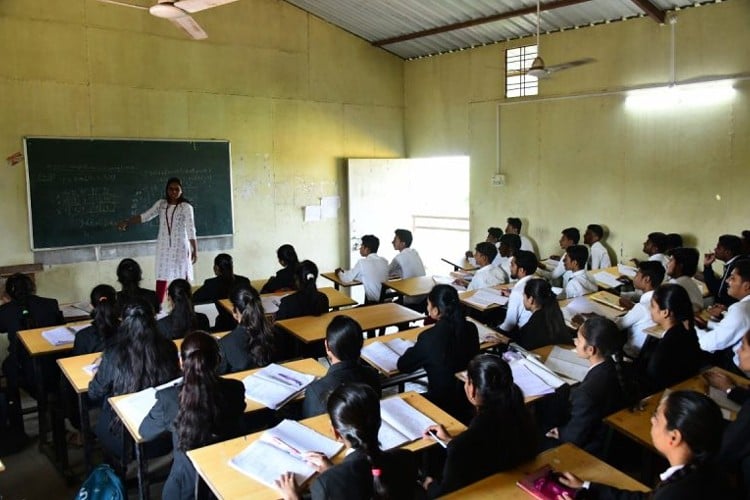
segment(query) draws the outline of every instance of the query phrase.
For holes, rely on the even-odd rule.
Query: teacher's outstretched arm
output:
[[[134,215],[130,217],[117,223],[118,230],[122,231],[126,231],[129,226],[138,224],[142,223],[141,215]]]

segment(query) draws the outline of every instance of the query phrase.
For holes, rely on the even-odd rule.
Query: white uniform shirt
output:
[[[166,199],[161,199],[145,212],[140,215],[141,221],[145,223],[159,216],[159,223],[155,259],[157,280],[171,281],[175,279],[182,279],[193,280],[193,269],[191,257],[191,248],[189,240],[196,240],[196,234],[193,208],[190,203],[184,202],[174,205],[169,205]]]
[[[593,270],[601,269],[611,267],[611,262],[610,257],[605,247],[598,241],[596,241],[591,245],[590,250],[590,269]]]
[[[681,276],[669,280],[668,283],[682,286],[687,292],[693,307],[693,312],[700,312],[703,308],[703,296],[701,291],[698,286],[692,278],[688,276]]]
[[[519,234],[520,240],[521,238],[521,243],[520,250],[529,251],[533,253],[534,253],[534,249],[532,244],[530,240],[526,237],[522,235]]]
[[[414,277],[425,276],[426,272],[422,261],[417,251],[409,247],[406,247],[395,256],[390,264],[389,271],[389,276],[401,278],[410,278]]]
[[[623,316],[616,319],[615,322],[618,328],[622,330],[627,330],[627,341],[623,348],[626,354],[631,357],[637,357],[648,336],[648,334],[642,330],[655,326],[650,313],[650,302],[653,295],[653,290],[642,294],[639,302],[634,305],[634,307]]]
[[[527,323],[532,313],[525,308],[523,303],[524,295],[524,291],[526,284],[534,276],[526,276],[517,281],[511,291],[507,308],[506,318],[499,327],[502,331],[511,332],[516,328],[520,328]]]
[[[348,271],[343,271],[339,273],[339,278],[344,282],[358,281],[362,282],[365,290],[365,296],[368,301],[376,302],[380,302],[381,284],[388,280],[388,261],[384,258],[376,254],[372,253],[358,261],[354,268]]]
[[[510,280],[510,265],[512,257],[503,257],[498,253],[494,260],[492,261],[492,265],[501,269],[506,275]]]
[[[573,298],[595,292],[598,290],[598,286],[595,280],[589,276],[585,270],[578,270],[580,271],[573,272],[569,280],[565,286],[564,289],[565,298]]]
[[[750,294],[738,302],[730,305],[721,321],[717,323],[709,322],[710,330],[705,330],[700,328],[696,328],[701,349],[709,352],[713,352],[729,348],[735,349],[740,342],[745,333],[750,329]]]
[[[481,288],[491,287],[496,285],[503,284],[508,282],[508,277],[502,269],[490,264],[489,264],[476,271],[473,278],[468,285],[467,290],[473,290]]]
[[[651,255],[648,260],[651,261],[657,261],[661,263],[665,269],[666,271],[668,261],[668,257],[665,254],[661,253],[656,253],[658,254]]]

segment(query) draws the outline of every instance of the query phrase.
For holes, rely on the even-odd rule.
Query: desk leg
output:
[[[339,291],[340,287],[339,283],[335,282],[333,282],[335,290]]]
[[[35,356],[33,360],[37,389],[37,407],[39,434],[39,449],[42,450],[43,446],[46,444],[48,428],[46,419],[47,411],[47,395],[45,391],[43,376],[43,372],[41,356]]]
[[[147,460],[144,455],[143,443],[136,443],[135,449],[136,453],[137,469],[139,495],[139,499],[144,500],[148,500],[150,496],[147,471]]]
[[[91,450],[90,431],[90,419],[87,402],[87,397],[85,393],[78,393],[78,402],[83,452],[84,457],[85,475],[88,476],[92,468]]]

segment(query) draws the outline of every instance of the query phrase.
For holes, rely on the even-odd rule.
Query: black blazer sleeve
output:
[[[195,313],[195,325],[198,330],[202,330],[208,332],[210,329],[210,323],[208,318],[205,314],[201,313]]]
[[[156,392],[156,403],[139,427],[139,432],[143,439],[147,441],[151,440],[169,431],[178,411],[178,394],[179,388],[175,387],[170,387]]]
[[[110,356],[106,353],[105,353],[95,375],[88,385],[88,397],[92,400],[97,401],[109,396],[113,391],[114,372],[115,368]]]
[[[718,293],[721,282],[721,278],[716,276],[711,265],[704,267],[703,275],[704,281],[710,293],[715,297]]]
[[[212,280],[205,280],[202,286],[192,294],[193,303],[197,304],[214,302],[216,300],[214,290],[211,289],[210,282]]]
[[[558,428],[561,441],[570,442],[582,448],[584,448],[593,429],[597,428],[599,423],[597,416],[599,412],[595,401],[591,398],[589,394],[580,386],[571,391],[571,400],[570,417],[567,423]]]
[[[429,336],[422,333],[417,339],[415,345],[406,350],[397,362],[397,367],[400,372],[409,373],[413,372],[423,367],[429,356],[431,350],[430,345],[431,344]]]

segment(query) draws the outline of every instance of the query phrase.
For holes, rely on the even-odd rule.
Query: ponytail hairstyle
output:
[[[394,497],[397,492],[393,491],[388,482],[388,478],[393,476],[396,471],[391,471],[378,442],[378,433],[381,425],[380,404],[379,397],[371,387],[364,384],[352,383],[340,385],[332,391],[327,400],[327,409],[332,425],[336,432],[350,444],[353,449],[361,451],[365,454],[370,465],[373,484],[372,499],[385,499]]]
[[[7,295],[20,307],[22,312],[21,329],[28,329],[36,327],[36,323],[29,310],[29,298],[35,294],[35,288],[34,283],[29,276],[21,273],[16,273],[8,277],[5,286]]]
[[[549,345],[555,342],[562,338],[571,338],[565,323],[564,318],[555,294],[553,292],[551,286],[546,280],[540,279],[531,279],[526,284],[524,290],[524,295],[534,300],[535,303],[540,306],[539,312],[544,319],[545,331]]]
[[[626,337],[624,333],[620,331],[612,320],[602,317],[597,316],[587,319],[579,329],[587,344],[596,348],[604,358],[612,358],[615,364],[616,371],[618,382],[620,386],[627,406],[632,406],[637,401],[637,391],[631,379],[625,376],[623,368],[623,347],[626,341]]]
[[[698,392],[686,390],[670,392],[662,402],[667,430],[679,430],[683,439],[689,447],[693,454],[691,463],[696,465],[707,462],[720,448],[724,424],[721,411],[717,404],[707,396]]]
[[[293,271],[297,266],[299,264],[299,260],[296,252],[294,248],[291,244],[282,244],[277,250],[277,257],[280,263],[285,267],[290,267]]]
[[[233,260],[230,254],[220,253],[215,257],[214,262],[215,271],[220,279],[220,290],[218,296],[224,298],[229,296],[234,283]]]
[[[90,294],[90,303],[93,309],[91,310],[92,323],[98,335],[104,342],[105,346],[109,344],[114,338],[120,323],[120,310],[117,302],[115,289],[111,286],[106,284],[99,284],[93,288]]]
[[[172,177],[168,179],[168,180],[165,186],[165,199],[168,200],[169,198],[168,189],[170,184],[176,184],[180,187],[181,193],[180,197],[176,200],[178,204],[185,202],[186,203],[190,203],[190,201],[184,197],[184,190],[180,178],[176,177]]]
[[[271,362],[274,351],[274,341],[272,327],[265,313],[259,293],[255,289],[242,286],[234,289],[231,296],[231,301],[235,310],[241,314],[239,325],[245,329],[248,342],[248,349],[254,366],[265,366]]]
[[[507,362],[497,355],[491,354],[479,354],[470,361],[467,370],[467,377],[478,393],[481,402],[477,412],[481,413],[486,411],[505,412],[510,412],[514,414],[523,414],[527,412],[522,391],[514,382],[511,370]]]
[[[440,314],[440,319],[437,321],[445,321],[450,325],[452,332],[444,356],[444,361],[447,362],[452,359],[469,359],[465,353],[467,346],[464,337],[466,326],[466,322],[456,289],[450,285],[444,284],[440,284],[433,287],[431,291],[428,295],[428,300],[433,307],[437,308]]]
[[[694,331],[694,316],[693,307],[688,294],[684,288],[677,284],[663,284],[654,291],[652,299],[657,305],[660,310],[668,310],[673,316],[676,322],[683,324],[687,323],[687,330]]]
[[[188,334],[182,343],[180,356],[182,361],[183,375],[183,384],[179,394],[179,409],[174,422],[179,450],[185,451],[208,444],[216,438],[215,427],[219,420],[221,391],[218,390],[219,378],[217,371],[220,361],[220,353],[218,343],[210,334],[200,330]]]
[[[118,265],[116,273],[118,281],[122,286],[122,291],[125,296],[130,297],[136,297],[138,288],[142,278],[142,271],[140,265],[134,260],[130,258],[124,258]]]
[[[170,314],[171,320],[171,333],[171,339],[182,338],[195,327],[195,314],[192,300],[191,285],[187,280],[181,279],[175,279],[170,284],[168,288],[168,294],[173,303],[173,307]]]
[[[298,264],[295,273],[295,281],[298,292],[302,297],[302,310],[300,316],[305,315],[311,315],[318,316],[328,309],[327,304],[321,304],[316,283],[318,276],[318,269],[315,263],[309,260],[305,260]]]

